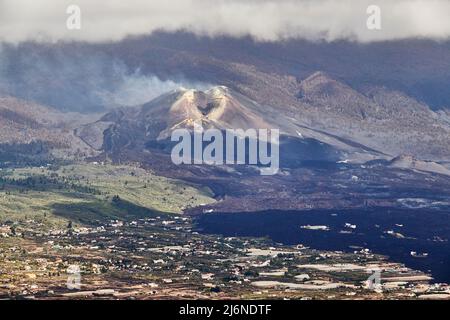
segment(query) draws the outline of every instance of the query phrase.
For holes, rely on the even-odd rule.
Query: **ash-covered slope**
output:
[[[202,125],[205,129],[212,128],[223,129],[234,128],[246,129],[250,128],[261,129],[277,128],[276,126],[263,118],[257,104],[241,95],[233,92],[225,87],[215,87],[206,91],[181,88],[163,95],[139,107],[118,109],[106,114],[97,122],[83,126],[76,130],[76,134],[93,147],[99,149],[104,148],[108,149],[107,140],[126,146],[132,143],[137,145],[146,141],[170,139],[170,135],[173,129],[184,128],[193,129],[195,124]]]
[[[81,124],[87,119],[82,116],[71,113],[62,113],[51,108],[11,97],[4,96],[0,98],[0,161],[20,161],[26,158],[40,158],[45,159],[51,157],[83,157],[91,155],[93,150],[80,139],[73,134],[73,129]]]
[[[247,98],[223,86],[218,86],[206,91],[193,90],[187,89],[181,89],[153,101],[143,106],[141,110],[137,115],[139,119],[144,119],[147,124],[151,121],[155,121],[158,123],[165,123],[165,127],[156,137],[157,132],[151,131],[151,127],[148,126],[147,136],[155,137],[159,140],[168,138],[173,130],[179,128],[188,128],[193,129],[194,123],[201,124],[204,128],[231,129],[246,129],[250,128],[261,129],[266,129],[275,128],[274,124],[271,124],[270,120],[266,121],[261,113],[259,106]]]
[[[249,78],[248,85],[242,88],[250,97],[261,103],[265,101],[279,109],[281,113],[287,115],[294,123],[347,140],[355,142],[391,157],[395,157],[402,154],[410,154],[421,160],[444,161],[450,159],[450,124],[447,110],[434,111],[427,105],[418,101],[402,92],[379,86],[367,86],[362,89],[357,90],[341,81],[335,79],[323,72],[316,72],[302,80],[295,79],[290,77],[280,77],[259,72],[255,70],[247,70],[246,73]],[[261,87],[261,83],[270,83],[266,90]],[[255,94],[259,91],[268,92],[266,96]],[[242,65],[240,70],[246,70]]]
[[[374,101],[371,100],[362,94],[354,90],[347,85],[332,78],[323,72],[316,72],[299,83],[298,97],[301,102],[313,105],[318,108],[317,112],[327,112],[358,121],[365,120],[368,116],[377,117],[378,108]]]
[[[402,155],[392,159],[389,163],[389,167],[394,168],[406,169],[410,170],[414,170],[422,172],[427,172],[436,173],[444,175],[450,176],[450,170],[443,166],[437,163],[429,161],[424,161],[418,160],[411,156]]]

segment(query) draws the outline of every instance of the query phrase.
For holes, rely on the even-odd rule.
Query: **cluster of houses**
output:
[[[365,249],[349,254],[338,252],[321,252],[302,246],[287,246],[275,245],[263,239],[226,238],[212,235],[202,235],[196,232],[190,217],[162,215],[128,221],[115,220],[93,227],[75,226],[70,229],[58,229],[47,231],[35,231],[33,244],[21,242],[20,232],[13,233],[10,226],[0,225],[0,235],[16,244],[8,248],[2,245],[0,268],[3,274],[0,280],[0,298],[8,295],[41,298],[78,298],[82,297],[125,298],[142,298],[150,295],[156,298],[168,297],[185,293],[191,297],[206,297],[215,296],[230,297],[311,298],[327,296],[337,298],[359,295],[363,298],[380,297],[397,297],[429,299],[445,299],[450,297],[450,290],[447,284],[430,284],[431,277],[411,270],[402,265],[385,261]],[[67,282],[73,274],[68,272],[74,265],[79,269],[80,286],[68,288]],[[380,270],[380,285],[373,289],[365,280],[370,277],[374,269]],[[345,281],[337,280],[336,274],[345,275],[349,275]]]

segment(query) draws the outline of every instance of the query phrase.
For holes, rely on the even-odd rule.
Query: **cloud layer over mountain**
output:
[[[239,37],[249,35],[258,40],[265,41],[273,41],[292,38],[335,40],[344,39],[365,42],[371,41],[403,39],[415,37],[437,39],[448,39],[450,35],[450,20],[448,16],[450,9],[450,1],[444,0],[273,0],[133,0],[126,1],[114,0],[94,1],[90,0],[0,0],[0,41],[15,43],[28,40],[46,41],[69,40],[80,40],[92,42],[120,40],[129,35],[145,35],[157,30],[172,31],[189,31],[201,35],[218,36],[223,35]],[[369,5],[377,5],[381,8],[382,30],[372,31],[365,26],[368,16],[366,10]],[[68,30],[66,26],[67,15],[66,10],[70,4],[78,5],[81,10],[81,30]]]

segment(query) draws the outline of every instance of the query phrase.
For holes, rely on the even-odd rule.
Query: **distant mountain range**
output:
[[[297,166],[303,161],[323,161],[361,164],[373,160],[389,160],[406,155],[420,161],[440,163],[440,169],[428,165],[419,167],[443,173],[450,160],[450,91],[442,85],[450,82],[450,44],[416,40],[368,44],[338,43],[315,43],[295,40],[279,43],[258,43],[250,39],[202,38],[183,33],[157,33],[149,37],[128,39],[118,43],[104,44],[61,43],[56,46],[42,44],[26,43],[14,47],[2,46],[3,66],[0,75],[0,147],[4,159],[17,151],[21,157],[39,154],[42,158],[85,159],[103,153],[109,157],[153,151],[167,155],[171,130],[181,127],[192,127],[194,122],[201,122],[203,126],[221,129],[234,128],[280,128],[282,136],[282,164],[288,167]],[[137,106],[107,103],[108,97],[120,94],[124,86],[137,96],[147,97],[150,86],[141,84],[154,76],[159,76],[158,92],[167,87],[166,93]],[[416,167],[414,161],[402,162],[402,167]],[[32,52],[36,62],[31,63],[25,52]],[[187,89],[172,89],[177,84],[186,84]]]
[[[221,84],[233,88],[248,84],[255,73],[270,75],[281,80],[288,76],[301,81],[317,71],[321,71],[359,91],[369,86],[384,87],[404,93],[436,110],[450,107],[450,92],[447,85],[450,81],[450,41],[408,40],[370,43],[366,44],[345,41],[329,42],[313,42],[302,40],[293,40],[278,42],[256,42],[250,38],[202,37],[187,33],[160,33],[145,37],[130,38],[116,43],[90,44],[73,42],[53,44],[24,43],[15,46],[3,44],[1,53],[0,90],[9,91],[12,95],[36,100],[44,104],[66,109],[87,111],[97,107],[105,107],[96,92],[117,89],[122,65],[127,67],[130,73],[139,70],[144,75],[155,75],[162,79],[181,79],[217,85]],[[260,94],[261,98],[268,98]]]
[[[97,162],[133,163],[162,175],[209,187],[218,200],[213,209],[228,212],[277,209],[339,208],[377,206],[401,206],[397,199],[427,195],[439,204],[449,195],[450,143],[450,91],[443,86],[450,81],[450,44],[416,40],[374,44],[289,42],[283,43],[258,43],[248,39],[208,39],[179,34],[158,34],[145,38],[127,39],[120,43],[104,44],[64,43],[49,45],[29,43],[3,49],[5,63],[0,71],[0,164],[17,166],[77,160]],[[206,128],[228,129],[271,128],[280,129],[281,173],[270,177],[262,177],[254,166],[173,165],[170,158],[172,129],[181,128],[192,129],[195,122]],[[124,104],[109,97],[132,95]],[[24,53],[34,56],[33,64]]]
[[[225,87],[215,87],[207,91],[180,89],[164,95],[140,107],[116,109],[96,122],[77,129],[77,135],[95,149],[109,148],[112,150],[119,145],[139,144],[141,148],[147,141],[167,139],[173,129],[200,121],[206,127],[212,126],[220,129],[235,128],[279,128],[282,134],[295,138],[311,138],[336,148],[344,159],[352,162],[362,162],[377,158],[388,159],[404,154],[411,155],[424,160],[444,161],[450,158],[450,123],[447,113],[443,111],[437,112],[401,93],[383,88],[372,88],[365,93],[361,93],[321,72],[317,72],[298,83],[291,95],[279,96],[279,100],[292,100],[293,106],[285,107],[264,105],[247,97],[233,89]]]
[[[321,72],[317,72],[297,84],[295,100],[298,105],[298,110],[260,104],[235,90],[224,86],[213,87],[205,91],[181,88],[167,93],[141,106],[117,108],[101,116],[85,115],[77,113],[63,113],[52,108],[9,97],[0,99],[1,124],[0,129],[4,153],[28,153],[63,158],[85,158],[104,153],[114,158],[116,154],[144,152],[152,149],[166,154],[170,152],[170,135],[173,130],[179,128],[193,129],[194,123],[201,124],[204,128],[231,129],[280,129],[282,165],[289,167],[295,166],[303,161],[324,161],[352,163],[363,163],[377,159],[388,160],[407,154],[423,160],[448,159],[443,145],[450,139],[450,125],[443,112],[436,112],[405,95],[382,88],[375,88],[363,94]],[[448,174],[445,165],[417,166],[417,161],[402,162],[401,167]]]

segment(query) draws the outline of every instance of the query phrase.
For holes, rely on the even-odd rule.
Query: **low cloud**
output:
[[[450,20],[448,16],[450,9],[450,1],[446,0],[258,0],[130,0],[105,0],[101,1],[83,0],[0,0],[0,41],[15,43],[29,40],[40,41],[76,40],[92,42],[117,41],[129,36],[146,35],[158,30],[169,31],[187,31],[212,37],[224,35],[233,37],[250,36],[259,41],[272,41],[295,38],[330,41],[343,39],[363,42],[400,39],[417,37],[435,39],[448,39],[450,35]],[[369,5],[378,5],[382,11],[382,30],[369,31],[366,26],[367,15],[366,10]],[[81,7],[81,30],[67,30],[66,25],[67,15],[66,10],[71,3]]]

